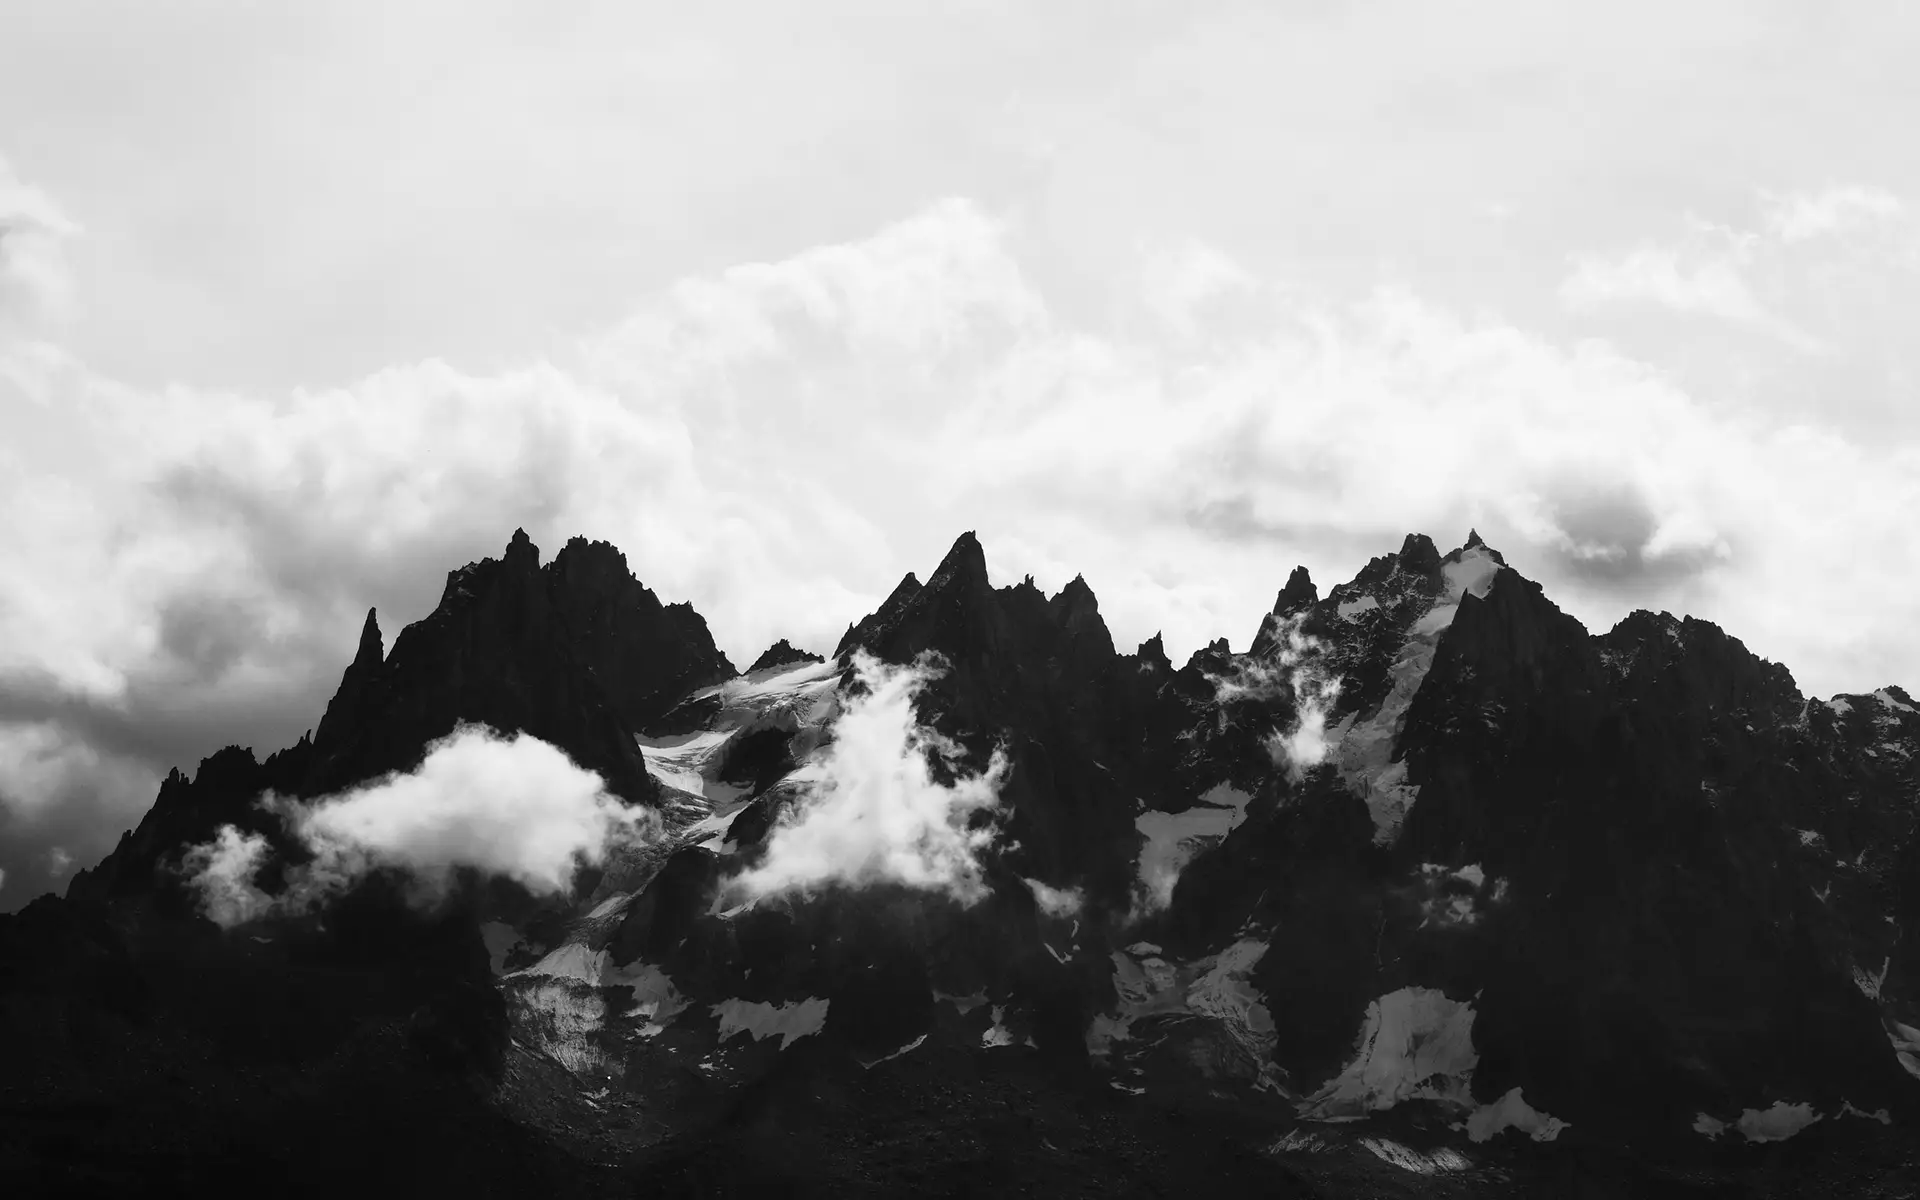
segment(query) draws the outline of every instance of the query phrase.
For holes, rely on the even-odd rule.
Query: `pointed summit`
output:
[[[1059,619],[1069,622],[1098,615],[1098,602],[1090,587],[1081,575],[1077,575],[1049,602],[1049,606]]]
[[[1140,667],[1157,673],[1171,672],[1172,665],[1165,651],[1161,632],[1156,632],[1153,636],[1139,646],[1136,655]]]
[[[362,630],[355,656],[344,672],[339,686],[315,732],[318,738],[331,740],[338,737],[344,729],[352,724],[371,693],[377,688],[384,658],[383,638],[377,622],[377,609],[370,608]]]
[[[941,591],[957,583],[965,588],[988,588],[988,578],[983,550],[974,531],[967,531],[958,537],[927,584],[928,591]]]
[[[819,663],[824,661],[820,655],[793,647],[786,638],[781,638],[760,655],[746,671],[750,673],[774,667],[789,666],[800,663]]]
[[[1404,566],[1420,573],[1430,573],[1438,568],[1441,556],[1431,538],[1424,534],[1412,533],[1407,536],[1397,556]]]
[[[1288,615],[1301,609],[1310,607],[1318,601],[1317,587],[1312,581],[1307,568],[1303,565],[1294,567],[1284,587],[1278,594],[1272,611],[1279,615]]]
[[[877,610],[849,627],[833,653],[836,658],[868,643],[880,630],[893,624],[924,588],[915,574],[909,570]]]
[[[540,565],[539,552],[523,528],[516,528],[503,557],[503,561],[509,566],[537,570]]]
[[[1469,535],[1463,548],[1470,549],[1477,547],[1484,547],[1485,545],[1475,529],[1470,528]]]
[[[370,608],[363,626],[358,648],[353,663],[354,668],[368,664],[377,665],[384,659],[384,645],[381,631],[377,621],[377,608]]]

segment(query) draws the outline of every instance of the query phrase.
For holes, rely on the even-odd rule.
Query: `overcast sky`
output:
[[[522,524],[549,557],[573,533],[612,539],[664,600],[692,600],[737,663],[781,636],[824,651],[910,569],[926,575],[958,532],[978,530],[997,580],[1087,578],[1123,648],[1163,629],[1175,661],[1217,635],[1243,649],[1295,562],[1328,588],[1417,529],[1450,549],[1473,527],[1596,631],[1641,606],[1714,619],[1821,695],[1920,681],[1920,154],[1920,8],[1896,3],[1144,3],[194,3],[0,1],[0,726],[0,909],[12,909],[100,856],[151,802],[159,777],[232,741],[271,751],[315,724],[373,604],[389,637],[431,609],[449,568],[500,550]]]

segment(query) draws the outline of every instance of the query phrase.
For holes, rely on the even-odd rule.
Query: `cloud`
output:
[[[181,867],[200,894],[203,913],[225,929],[257,919],[275,909],[276,901],[255,884],[255,875],[264,864],[270,847],[264,835],[243,833],[232,825],[221,826],[214,841],[189,848],[182,859]],[[318,893],[302,889],[297,900],[292,893],[280,904],[293,910]]]
[[[927,657],[910,667],[886,665],[859,651],[852,660],[856,679],[866,691],[849,700],[832,727],[832,738],[820,763],[821,775],[773,827],[762,862],[728,882],[728,894],[746,898],[817,890],[832,885],[858,887],[887,882],[945,894],[966,905],[986,895],[979,854],[991,844],[997,832],[987,820],[1000,804],[998,793],[1010,766],[997,747],[984,772],[965,774],[961,748],[919,723],[913,705],[926,684],[940,675],[941,666]],[[955,776],[950,784],[935,779],[930,759],[936,755]]]
[[[565,893],[578,866],[599,864],[611,847],[658,838],[659,818],[649,809],[626,806],[606,792],[598,775],[575,766],[561,750],[525,734],[502,736],[484,727],[464,726],[432,745],[420,768],[341,793],[304,802],[269,795],[261,800],[314,855],[314,862],[293,869],[285,894],[268,897],[254,883],[268,846],[263,837],[224,826],[214,841],[191,849],[182,862],[192,884],[200,891],[207,915],[226,927],[270,912],[301,912],[340,893],[374,868],[403,870],[423,901],[445,894],[456,868],[470,868],[518,882],[536,894]]]
[[[1782,243],[1795,243],[1885,224],[1905,215],[1905,207],[1898,197],[1884,189],[1859,185],[1833,186],[1814,193],[1797,192],[1781,194],[1763,193],[1764,206],[1763,219],[1767,230]]]
[[[0,696],[0,866],[8,880],[0,895],[0,907],[12,909],[37,895],[63,887],[73,860],[85,859],[86,866],[111,847],[121,830],[134,823],[131,815],[152,802],[158,782],[144,765],[55,723],[8,723],[4,701]]]
[[[9,322],[63,314],[73,302],[73,285],[65,254],[65,243],[80,235],[81,229],[46,192],[21,180],[5,157],[0,155],[0,338],[7,334]]]
[[[1558,290],[1563,304],[1580,316],[1653,309],[1717,319],[1726,334],[1757,333],[1790,353],[1784,360],[1770,360],[1762,343],[1681,337],[1678,329],[1647,323],[1631,331],[1635,341],[1656,349],[1660,358],[1680,365],[1690,386],[1740,400],[1749,411],[1792,408],[1834,422],[1888,426],[1909,439],[1920,426],[1897,418],[1908,411],[1915,366],[1904,339],[1905,315],[1920,303],[1920,239],[1904,201],[1887,189],[1855,184],[1808,191],[1760,191],[1750,221],[1725,223],[1688,216],[1678,238],[1646,241],[1626,253],[1582,253]]]
[[[1561,301],[1576,309],[1590,309],[1625,303],[1652,303],[1680,313],[1708,316],[1761,329],[1803,353],[1819,353],[1826,346],[1769,309],[1751,290],[1738,255],[1701,257],[1685,262],[1681,251],[1671,247],[1640,246],[1620,258],[1582,257],[1560,288]]]
[[[1079,888],[1063,889],[1057,888],[1035,879],[1023,879],[1033,896],[1041,912],[1049,917],[1062,918],[1077,916],[1084,906],[1084,892]]]
[[[1562,299],[1578,307],[1630,300],[1656,302],[1679,311],[1699,313],[1729,320],[1764,323],[1772,319],[1749,290],[1735,263],[1723,260],[1683,266],[1675,249],[1643,245],[1618,259],[1583,258],[1561,288]]]
[[[1261,657],[1235,660],[1229,672],[1205,676],[1214,688],[1217,706],[1238,702],[1268,703],[1285,700],[1295,712],[1285,727],[1269,735],[1266,742],[1270,758],[1297,785],[1309,769],[1323,761],[1330,749],[1326,728],[1327,719],[1341,689],[1341,678],[1328,672],[1324,658],[1325,642],[1301,632],[1307,614],[1299,613],[1282,621],[1274,632],[1273,646]]]
[[[1910,540],[1901,513],[1920,501],[1911,440],[1865,436],[1815,410],[1758,407],[1612,342],[1567,338],[1399,284],[1351,296],[1280,279],[1195,238],[1152,242],[1108,321],[1079,307],[1027,230],[977,204],[949,199],[856,238],[693,277],[635,300],[625,316],[547,356],[500,364],[399,363],[338,386],[256,394],[201,386],[134,387],[63,351],[0,347],[0,390],[32,390],[37,426],[0,441],[0,502],[16,538],[0,580],[0,742],[73,764],[57,775],[0,752],[10,904],[56,843],[89,863],[135,820],[169,765],[188,765],[230,741],[273,750],[316,722],[372,604],[389,632],[431,610],[447,569],[498,550],[517,524],[550,552],[574,533],[613,540],[662,599],[691,600],[738,662],[780,637],[824,647],[967,527],[977,528],[994,564],[1057,586],[1084,572],[1120,645],[1163,631],[1171,656],[1255,625],[1293,563],[1338,580],[1412,530],[1458,538],[1471,523],[1580,619],[1604,626],[1636,606],[1673,608],[1718,620],[1818,689],[1861,689],[1920,674],[1915,584],[1896,549]],[[1865,284],[1774,272],[1765,229],[1697,234],[1734,262],[1755,299],[1854,358],[1861,345],[1897,365],[1908,352],[1891,317],[1842,305],[1851,334],[1792,300],[1801,286],[1859,300]],[[1755,371],[1837,370],[1746,353]]]
[[[1342,679],[1328,671],[1324,655],[1326,643],[1301,631],[1307,614],[1301,613],[1285,620],[1277,631],[1268,671],[1285,674],[1295,708],[1295,715],[1286,728],[1273,734],[1267,745],[1273,763],[1284,770],[1290,782],[1298,784],[1311,769],[1324,761],[1334,745],[1327,735],[1327,720],[1342,688]]]

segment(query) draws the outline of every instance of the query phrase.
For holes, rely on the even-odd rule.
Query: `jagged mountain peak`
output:
[[[1069,624],[1080,622],[1099,615],[1097,598],[1083,576],[1076,574],[1048,603],[1057,620]]]
[[[1439,566],[1441,555],[1431,538],[1422,533],[1409,533],[1396,556],[1407,570],[1422,573],[1430,572]]]
[[[522,569],[537,569],[540,565],[540,552],[523,528],[516,528],[506,548],[502,561],[511,567]]]
[[[1461,546],[1443,557],[1440,561],[1442,565],[1459,563],[1470,558],[1486,558],[1503,567],[1508,565],[1503,555],[1480,539],[1476,531],[1471,531],[1468,540]]]
[[[1287,615],[1313,606],[1319,599],[1318,589],[1305,565],[1297,565],[1292,569],[1284,586],[1277,594],[1272,613],[1279,615]]]
[[[364,624],[354,660],[355,665],[380,662],[384,657],[384,642],[377,618],[377,608],[369,608]]]
[[[1142,667],[1158,672],[1171,672],[1172,664],[1165,651],[1161,632],[1157,631],[1154,635],[1140,644],[1136,652],[1136,659]]]
[[[169,779],[153,812],[114,854],[117,865],[155,863],[215,820],[266,821],[251,803],[262,788],[352,778],[459,715],[533,732],[618,785],[628,751],[666,782],[663,839],[565,911],[488,923],[498,989],[511,999],[513,1053],[617,1095],[638,1090],[662,1125],[776,1062],[793,1077],[849,1054],[881,1080],[951,1083],[949,1065],[1031,1046],[1031,1062],[1110,1072],[1120,1105],[1228,1101],[1261,1127],[1261,1162],[1285,1129],[1335,1140],[1408,1128],[1502,1171],[1565,1163],[1550,1144],[1570,1123],[1583,1147],[1698,1147],[1716,1130],[1783,1129],[1818,1116],[1823,1136],[1874,1137],[1920,1115],[1920,959],[1909,944],[1920,859],[1912,811],[1920,715],[1898,687],[1786,713],[1792,679],[1708,622],[1641,612],[1595,637],[1473,532],[1449,555],[1417,533],[1321,598],[1305,568],[1294,568],[1248,655],[1214,639],[1175,672],[1159,634],[1118,656],[1084,576],[1048,597],[1029,582],[992,589],[977,536],[961,535],[924,588],[912,572],[841,640],[898,664],[935,649],[949,661],[912,704],[904,752],[925,754],[932,774],[839,794],[879,804],[909,786],[923,816],[953,787],[993,793],[961,829],[936,823],[907,849],[868,846],[872,812],[809,844],[870,850],[861,873],[756,902],[726,891],[774,858],[776,834],[804,824],[821,773],[861,767],[830,756],[857,692],[843,668],[778,640],[740,679],[721,666],[691,605],[658,605],[611,545],[574,539],[542,570],[530,540],[461,571],[441,611],[402,632],[385,658],[373,613],[317,737],[262,763],[236,748]],[[970,897],[871,872],[942,840],[963,833],[980,870]],[[651,729],[632,719],[665,662],[677,726]],[[74,885],[88,901],[132,893],[106,864]],[[636,1005],[604,1003],[615,982]]]
[[[925,590],[937,593],[953,588],[978,590],[990,588],[984,551],[974,531],[967,531],[957,538],[927,583]]]
[[[850,625],[834,652],[836,658],[868,645],[881,631],[893,625],[924,589],[922,584],[914,572],[908,571],[878,608],[866,617]]]
[[[746,673],[750,674],[773,667],[801,663],[819,663],[825,661],[821,655],[795,648],[784,636],[770,646],[756,658]]]

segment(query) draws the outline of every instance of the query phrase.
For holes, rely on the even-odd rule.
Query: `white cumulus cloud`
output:
[[[780,893],[808,893],[835,883],[854,887],[888,882],[946,894],[963,903],[977,903],[986,893],[979,856],[995,838],[995,827],[974,818],[995,811],[1009,764],[997,747],[983,772],[967,773],[958,746],[918,722],[913,702],[941,668],[927,656],[912,666],[887,665],[862,652],[853,657],[855,676],[867,692],[849,700],[834,726],[820,765],[820,775],[771,831],[764,860],[730,882],[728,893],[751,898]],[[935,779],[929,756],[939,756],[956,777],[950,785]]]
[[[481,726],[464,726],[432,745],[419,769],[306,803],[269,795],[262,800],[315,855],[315,861],[292,870],[286,893],[269,898],[254,883],[267,849],[265,838],[225,825],[213,842],[192,848],[182,862],[210,917],[226,927],[273,911],[301,911],[336,895],[372,869],[387,867],[404,871],[423,900],[443,895],[455,869],[470,868],[517,881],[538,895],[565,892],[578,865],[600,863],[610,847],[659,836],[659,818],[649,809],[624,804],[606,792],[599,776],[577,766],[556,747],[522,733],[502,736]]]

